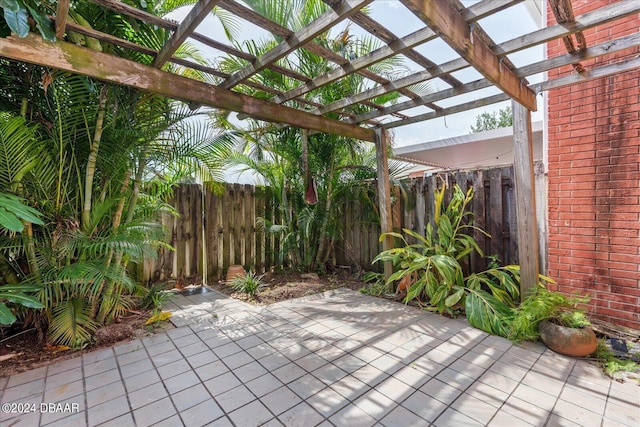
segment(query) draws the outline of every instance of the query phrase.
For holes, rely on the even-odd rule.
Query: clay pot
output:
[[[540,323],[539,330],[541,338],[545,345],[555,352],[576,357],[583,357],[592,354],[597,349],[597,339],[592,329],[588,327],[580,328],[571,328],[562,326],[546,320]]]
[[[230,265],[227,271],[226,278],[226,282],[230,282],[234,279],[238,277],[245,277],[246,273],[242,265]]]

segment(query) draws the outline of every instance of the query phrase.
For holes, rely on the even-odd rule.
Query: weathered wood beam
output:
[[[525,0],[502,0],[498,1],[494,0],[483,0],[475,4],[464,10],[464,20],[470,23],[478,21],[479,20],[520,3]]]
[[[371,17],[363,13],[358,13],[352,17],[352,21],[368,32],[373,36],[378,38],[387,44],[391,44],[396,42],[400,39],[396,35]],[[417,51],[411,48],[404,51],[404,56],[405,56],[417,64],[425,68],[429,68],[437,65]],[[463,83],[453,76],[446,75],[442,77],[443,81],[452,86],[456,86]],[[436,106],[435,108],[440,108]]]
[[[635,57],[630,59],[584,71],[582,74],[572,74],[543,82],[529,85],[529,88],[538,93],[549,90],[559,88],[608,76],[640,68],[640,57]],[[508,100],[510,98],[505,94],[499,94],[446,108],[441,111],[436,111],[415,116],[410,117],[409,119],[399,120],[383,124],[382,127],[386,129],[390,129],[420,122],[492,104]],[[640,36],[637,34],[632,37],[634,39]],[[603,45],[598,49],[606,49]]]
[[[182,44],[194,31],[199,24],[204,20],[217,4],[219,0],[198,0],[191,10],[171,36],[169,40],[165,44],[160,51],[153,62],[153,66],[160,69],[173,55]]]
[[[633,47],[640,46],[640,32],[614,40],[610,40],[574,53],[566,54],[553,58],[549,58],[514,70],[518,77],[524,77],[539,73],[563,66],[625,50]],[[491,86],[491,82],[486,79],[481,79],[455,88],[451,88],[426,95],[417,100],[410,100],[389,106],[382,109],[360,114],[351,123],[358,123],[378,117],[433,102],[438,101]],[[530,88],[536,88],[532,84]]]
[[[420,122],[431,119],[461,112],[508,100],[509,96],[503,93],[499,94],[446,108],[440,110],[422,114],[408,118],[409,119],[399,120],[382,124],[383,129],[390,129]]]
[[[492,47],[492,51],[498,56],[502,56],[520,51],[535,45],[541,44],[558,38],[563,37],[629,16],[635,14],[640,13],[640,1],[619,1],[580,15],[576,17],[574,22],[570,22],[549,26],[520,37],[515,38]]]
[[[437,35],[430,29],[426,27],[399,39],[385,28],[369,17],[361,13],[357,13],[352,20],[369,32],[385,41],[387,45],[353,61],[342,67],[332,70],[326,74],[316,78],[311,82],[300,85],[286,93],[281,97],[277,97],[273,102],[283,102],[339,79],[394,55],[404,53],[418,45],[434,39]],[[469,22],[473,22],[496,12],[512,6],[524,0],[514,0],[498,2],[491,0],[484,0],[465,10],[465,19]],[[416,53],[407,57],[429,69],[436,66],[435,64]],[[461,86],[461,82],[445,73],[439,77],[453,86]],[[330,111],[334,111],[341,107],[328,106],[311,112],[318,114],[324,114]],[[420,103],[436,110],[440,107],[426,103]],[[353,103],[351,97],[348,102]],[[409,86],[405,85],[399,88]]]
[[[341,0],[334,8],[326,12],[307,26],[301,29],[288,37],[278,45],[256,59],[254,62],[247,65],[242,69],[232,74],[230,78],[225,81],[219,86],[227,89],[231,88],[273,63],[292,52],[323,33],[329,30],[338,23],[348,18],[373,1],[374,0]]]
[[[377,127],[374,132],[376,153],[377,171],[378,202],[381,230],[382,234],[393,231],[391,204],[391,186],[389,177],[388,156],[387,149],[386,130]],[[387,237],[382,240],[382,250],[388,250],[393,248],[393,238]],[[384,272],[385,280],[389,278],[393,272],[391,262],[389,261],[384,263]]]
[[[640,57],[637,56],[630,59],[607,65],[591,69],[587,69],[583,72],[579,74],[572,74],[561,77],[555,79],[532,85],[537,91],[546,91],[584,82],[611,75],[625,72],[640,68]]]
[[[231,0],[220,0],[220,6],[229,11],[282,38],[286,38],[293,34],[293,32],[266,18],[241,4]],[[337,53],[314,42],[309,42],[304,47],[304,49],[342,67],[349,64],[349,60],[343,57]],[[387,84],[389,80],[373,72],[366,69],[361,69],[357,73],[371,80],[380,84]],[[409,98],[418,98],[419,96],[407,88],[403,88],[398,91]]]
[[[535,184],[533,156],[533,142],[530,111],[518,102],[512,101],[514,142],[513,146],[514,166],[518,243],[518,249],[520,269],[520,295],[522,300],[535,292],[538,281],[538,237],[536,215]]]
[[[56,7],[56,12],[55,31],[55,35],[57,39],[63,39],[65,34],[68,14],[70,2],[69,0],[58,0],[58,3]]]
[[[279,103],[285,102],[295,97],[300,96],[314,89],[321,87],[376,63],[395,55],[400,54],[411,48],[435,38],[436,34],[430,28],[423,28],[392,43],[375,50],[364,56],[355,59],[341,67],[333,69],[325,74],[318,76],[308,83],[302,84],[274,99],[273,101]]]
[[[534,32],[522,37],[515,38],[492,47],[493,52],[500,57],[567,35],[572,34],[580,30],[587,29],[640,12],[640,2],[621,2],[605,6],[597,11],[588,12],[577,17],[576,22],[565,26],[557,24]],[[400,88],[419,83],[455,71],[465,68],[468,64],[464,59],[458,58],[441,65],[431,70],[422,71],[388,83],[334,102],[329,109],[333,110],[343,108],[373,97],[379,96]],[[382,109],[378,109],[358,116],[354,123],[372,119],[397,111],[393,105]],[[418,98],[411,105],[412,107],[423,105]]]
[[[500,60],[484,42],[477,37],[473,39],[473,33],[463,17],[458,13],[450,2],[443,1],[401,0],[403,4],[431,28],[438,33],[443,40],[497,87],[532,111],[537,111],[536,95],[515,74],[511,69],[503,65]]]
[[[330,119],[227,90],[199,81],[161,71],[152,67],[65,42],[48,43],[35,34],[29,34],[25,39],[12,36],[4,38],[0,44],[0,56],[15,60],[54,68],[92,77],[100,80],[144,90],[175,99],[228,110],[247,113],[262,120],[287,123],[291,125],[345,136],[356,139],[373,142],[375,136],[373,130]]]

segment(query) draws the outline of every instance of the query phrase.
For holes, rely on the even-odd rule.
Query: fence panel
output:
[[[220,280],[230,264],[239,264],[258,272],[263,272],[278,265],[277,248],[280,243],[277,235],[263,232],[256,218],[261,217],[280,224],[280,213],[271,189],[238,184],[227,184],[220,193],[194,184],[186,184],[176,188],[173,205],[181,216],[177,218],[165,214],[161,219],[171,234],[171,243],[175,251],[161,249],[157,260],[148,260],[144,266],[144,279],[152,280],[200,278],[206,275],[209,280]],[[402,193],[399,188],[394,188],[392,210],[393,226],[396,231],[407,228],[424,235],[427,224],[434,222],[434,192],[446,183],[445,202],[450,201],[453,186],[457,184],[464,191],[472,187],[476,194],[468,209],[474,214],[474,224],[490,234],[490,238],[475,230],[473,235],[485,255],[495,255],[505,264],[518,263],[515,202],[512,167],[505,167],[486,170],[445,173],[412,180],[405,186],[406,192]],[[343,227],[340,240],[335,243],[335,258],[340,265],[355,266],[367,270],[380,268],[370,263],[382,248],[378,240],[380,231],[376,207],[354,199],[342,206]],[[486,259],[473,255],[464,268],[476,271],[486,268]],[[539,212],[544,212],[546,208],[538,205]],[[372,188],[372,195],[378,193]]]

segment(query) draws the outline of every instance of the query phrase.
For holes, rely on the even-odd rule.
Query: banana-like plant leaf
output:
[[[0,293],[0,298],[3,298],[10,302],[20,304],[25,307],[39,309],[45,307],[37,299],[31,296],[21,293]]]
[[[15,316],[9,307],[7,307],[5,303],[1,302],[0,303],[0,325],[9,325],[13,324],[16,320]]]
[[[451,307],[458,303],[464,294],[464,288],[460,288],[459,290],[452,294],[447,297],[445,301],[445,306],[447,307]]]
[[[24,228],[22,223],[15,214],[7,211],[4,207],[0,207],[0,228],[4,228],[12,232],[22,232]]]
[[[482,290],[476,290],[470,292],[467,296],[465,306],[466,315],[469,322],[472,326],[492,334],[503,336],[507,336],[507,329],[505,324],[505,320],[512,315],[512,311],[509,307],[502,303],[490,294]]]
[[[13,12],[17,12],[20,8],[20,5],[17,0],[0,0],[0,8],[4,9],[5,10],[9,10]]]
[[[55,32],[53,28],[52,21],[48,18],[46,14],[37,9],[32,8],[31,6],[27,5],[32,17],[35,21],[40,33],[44,39],[50,42],[55,42],[56,40]]]
[[[9,9],[4,9],[4,16],[5,20],[11,31],[17,34],[21,39],[27,36],[29,32],[28,15],[26,8],[21,5],[17,11],[13,11]]]

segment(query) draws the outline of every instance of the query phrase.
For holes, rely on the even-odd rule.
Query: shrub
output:
[[[540,336],[538,329],[539,323],[545,319],[567,327],[582,327],[591,325],[581,306],[588,302],[589,298],[576,296],[571,297],[555,292],[547,290],[545,286],[539,285],[534,293],[526,298],[513,312],[512,316],[507,319],[509,324],[508,337],[514,341],[536,341]]]
[[[254,272],[250,271],[243,277],[237,277],[232,280],[231,285],[236,292],[245,293],[251,296],[256,296],[265,285],[260,281],[264,275],[257,276]]]
[[[450,203],[444,208],[444,195],[446,187],[435,191],[435,213],[434,224],[427,225],[425,237],[408,229],[403,229],[404,234],[394,233],[383,234],[380,239],[391,236],[400,240],[405,245],[382,252],[372,261],[391,261],[398,270],[387,279],[387,285],[393,285],[397,282],[408,291],[404,303],[414,301],[429,310],[454,315],[464,310],[470,324],[475,327],[491,333],[506,336],[507,332],[507,320],[512,314],[512,310],[519,295],[520,269],[518,265],[497,266],[479,273],[474,273],[465,277],[460,262],[474,252],[483,257],[483,252],[469,232],[476,231],[489,236],[486,232],[472,224],[473,218],[472,213],[466,210],[474,195],[472,187],[465,194],[456,184]],[[411,244],[406,237],[416,242]]]

